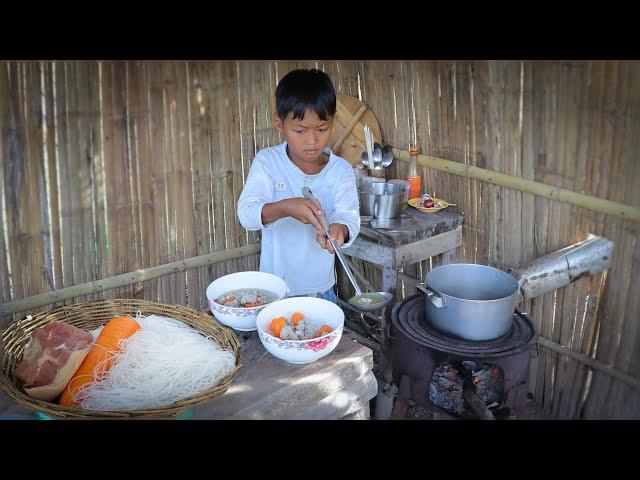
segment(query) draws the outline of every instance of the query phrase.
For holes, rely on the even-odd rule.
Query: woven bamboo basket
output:
[[[78,417],[93,418],[174,417],[199,404],[225,393],[241,365],[240,345],[237,337],[231,329],[223,326],[211,316],[205,312],[182,306],[163,304],[138,299],[106,299],[70,305],[39,313],[11,323],[0,335],[0,385],[7,394],[22,406],[58,418]],[[33,330],[54,321],[64,322],[89,331],[103,325],[116,316],[126,314],[134,317],[139,310],[144,317],[153,314],[178,319],[204,335],[213,337],[223,348],[233,351],[236,356],[236,368],[213,387],[199,394],[160,408],[124,411],[110,411],[90,410],[73,407],[66,407],[32,398],[20,390],[18,382],[12,373],[22,358],[24,348],[31,336]]]

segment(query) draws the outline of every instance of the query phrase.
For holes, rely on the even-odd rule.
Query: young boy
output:
[[[278,146],[261,149],[253,160],[246,182],[238,203],[238,215],[241,225],[248,230],[263,230],[260,261],[260,271],[272,273],[282,278],[287,284],[290,296],[315,296],[335,302],[334,252],[318,220],[318,216],[325,215],[330,228],[330,236],[338,247],[347,247],[353,242],[360,230],[359,204],[353,169],[347,161],[333,154],[328,145],[331,136],[332,124],[336,109],[336,94],[330,78],[323,72],[315,69],[292,71],[283,77],[276,88],[276,127],[286,140]],[[319,201],[320,205],[301,196],[303,186],[308,186]]]

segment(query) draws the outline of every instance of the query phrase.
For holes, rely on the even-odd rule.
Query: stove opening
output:
[[[502,369],[496,364],[474,360],[451,360],[440,363],[435,369],[428,388],[428,398],[433,404],[449,413],[463,418],[474,419],[486,419],[501,418],[509,414],[508,409],[500,408],[504,400],[505,377]]]

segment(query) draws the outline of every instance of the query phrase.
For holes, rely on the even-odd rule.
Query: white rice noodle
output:
[[[96,365],[95,377],[99,380],[83,385],[74,397],[85,409],[108,410],[135,410],[167,406],[177,401],[199,394],[212,387],[220,380],[232,371],[236,363],[234,353],[221,348],[215,339],[204,336],[185,324],[176,320],[154,315],[137,319],[142,328],[129,338],[118,344],[124,350],[116,355],[115,360],[107,375],[99,375],[104,368],[104,364]]]

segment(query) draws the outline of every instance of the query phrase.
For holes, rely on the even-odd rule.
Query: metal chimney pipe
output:
[[[533,298],[566,285],[578,279],[588,275],[592,275],[610,267],[615,244],[607,239],[590,234],[586,240],[554,252],[534,260],[528,264],[517,268],[510,269],[509,273],[517,279],[522,296],[526,299]]]

